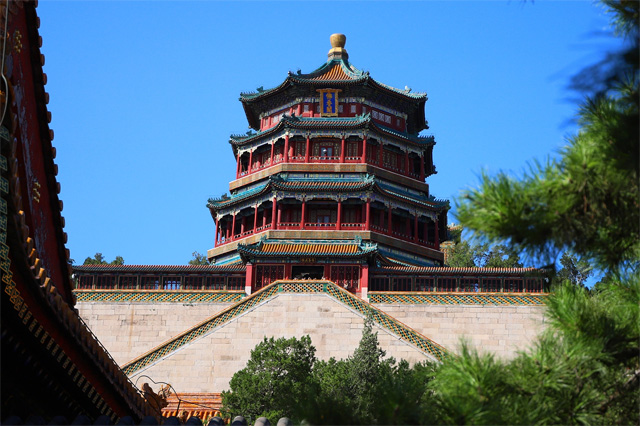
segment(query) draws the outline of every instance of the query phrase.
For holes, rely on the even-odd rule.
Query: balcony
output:
[[[387,235],[400,240],[437,250],[439,249],[438,244],[421,238],[415,238],[405,232],[395,231],[389,232],[388,228],[373,224],[371,223],[368,230],[365,223],[341,223],[339,227],[337,223],[325,222],[319,223],[309,222],[305,222],[303,227],[300,222],[282,222],[276,226],[276,230],[292,230],[325,231],[341,230],[342,231],[365,231],[369,230],[380,234]],[[258,234],[272,228],[271,222],[263,226],[257,227],[254,231],[253,229],[227,237],[223,235],[216,243],[216,248],[231,242],[240,240],[248,236]]]

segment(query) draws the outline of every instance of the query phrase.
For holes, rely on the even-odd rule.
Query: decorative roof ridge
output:
[[[421,136],[418,134],[409,133],[394,129],[390,127],[383,125],[371,120],[376,127],[382,131],[397,137],[399,136],[406,139],[416,143],[420,143],[435,144],[435,135]]]
[[[294,115],[283,114],[281,119],[276,126],[254,133],[243,135],[235,134],[230,136],[229,144],[236,145],[249,142],[263,136],[279,132],[285,128],[297,128],[296,124],[301,125],[314,123],[323,124],[339,124],[343,126],[348,125],[355,127],[370,123],[370,113],[359,115],[352,117],[302,117]]]
[[[350,79],[349,81],[358,81],[370,78],[369,76],[369,72],[360,70],[354,66],[345,58],[334,58],[329,60],[311,72],[304,74],[300,72],[300,69],[295,75],[289,70],[288,77],[295,81],[304,82],[309,82],[309,80],[318,81],[314,79],[330,72],[334,67],[339,66]],[[326,80],[329,81],[348,81],[346,80]]]
[[[375,175],[368,173],[363,175],[334,177],[328,178],[323,176],[311,177],[298,177],[292,178],[288,172],[284,172],[268,177],[271,181],[280,183],[281,182],[364,182],[368,182],[373,183],[376,179]]]
[[[263,86],[258,87],[255,91],[245,92],[241,92],[239,100],[242,102],[250,101],[260,97],[265,96],[269,94],[287,86],[290,81],[287,77],[281,84],[272,88],[268,89],[264,89]]]
[[[265,183],[256,186],[250,189],[237,191],[229,196],[224,195],[218,198],[209,198],[207,202],[206,207],[211,209],[214,208],[219,208],[225,205],[231,204],[245,199],[251,196],[259,194],[268,189],[271,184],[272,180],[274,176],[270,176]]]
[[[515,268],[493,268],[471,267],[445,267],[447,266],[437,267],[411,266],[381,266],[375,269],[390,271],[410,272],[437,273],[438,275],[457,274],[469,273],[490,274],[519,274],[530,273],[543,275],[548,272],[543,269],[531,267]]]
[[[237,250],[242,254],[258,254],[263,249],[265,245],[274,246],[290,246],[292,247],[303,246],[307,247],[318,246],[337,247],[342,246],[354,246],[361,251],[351,254],[359,256],[376,252],[378,247],[377,243],[370,242],[364,243],[360,240],[355,239],[353,240],[338,242],[334,241],[322,242],[314,242],[312,243],[296,241],[294,242],[290,241],[261,239],[259,242],[246,244],[238,243]],[[322,253],[325,255],[329,255],[332,253]]]
[[[73,266],[73,272],[111,271],[115,272],[137,270],[143,270],[147,271],[152,270],[156,270],[197,271],[207,271],[226,270],[235,268],[240,269],[244,269],[244,265],[240,264],[212,265],[144,265],[140,264],[126,265],[97,264],[95,265],[77,265]]]
[[[427,100],[427,92],[412,92],[412,89],[406,86],[405,89],[399,89],[389,85],[382,83],[372,78],[371,79],[373,82],[383,88],[387,89],[396,93],[402,95],[415,99],[422,99]]]
[[[282,117],[281,121],[287,121],[291,123],[304,122],[312,122],[316,121],[321,122],[334,122],[351,121],[366,122],[370,120],[371,113],[369,113],[352,116],[323,117],[303,117],[294,115],[290,115],[285,113]]]
[[[413,194],[408,192],[404,193],[395,190],[391,188],[381,180],[377,179],[375,181],[375,187],[383,193],[388,195],[407,200],[424,205],[427,205],[436,208],[440,208],[445,207],[449,205],[449,200],[438,200],[431,196],[428,196],[426,200],[419,199]]]

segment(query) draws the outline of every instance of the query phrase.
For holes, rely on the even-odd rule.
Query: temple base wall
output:
[[[342,359],[350,356],[359,344],[365,319],[354,311],[325,295],[283,294],[275,297],[227,323],[170,355],[131,375],[133,383],[141,375],[168,382],[179,392],[220,392],[228,389],[230,379],[235,372],[245,367],[252,349],[266,337],[299,337],[309,335],[316,350],[316,358],[326,360],[331,357]],[[406,359],[412,363],[429,359],[426,354],[380,327],[374,325],[380,344],[389,356]]]
[[[234,373],[245,366],[251,351],[265,336],[286,337],[310,335],[319,359],[345,358],[352,354],[359,342],[364,321],[362,315],[345,305],[325,295],[293,294],[278,294],[244,313],[229,320],[205,335],[132,375],[134,381],[141,375],[147,375],[158,381],[170,382],[179,392],[218,392],[228,389],[228,382]],[[537,335],[544,327],[544,306],[448,305],[397,303],[383,303],[372,305],[452,352],[458,352],[462,338],[479,350],[493,353],[500,358],[510,358],[531,345]],[[82,317],[118,363],[122,365],[228,307],[232,303],[122,302],[80,302],[76,305]],[[387,330],[376,326],[381,347],[391,356],[414,362],[430,359],[426,354]]]
[[[481,351],[494,353],[498,358],[512,358],[520,351],[524,350],[532,344],[537,336],[544,328],[544,306],[524,306],[432,305],[376,304],[377,308],[389,314],[413,329],[426,336],[450,350],[459,352],[461,340],[466,341],[473,347]]]
[[[119,302],[79,302],[75,305],[81,317],[120,366],[137,356],[153,348],[168,339],[195,325],[230,305],[232,303],[177,303],[157,302],[153,303]]]

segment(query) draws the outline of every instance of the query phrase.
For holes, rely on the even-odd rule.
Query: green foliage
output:
[[[580,131],[561,152],[558,160],[544,164],[534,163],[520,180],[503,172],[494,177],[483,175],[479,189],[467,191],[459,202],[458,215],[463,225],[494,242],[511,242],[517,251],[524,250],[534,258],[550,261],[565,249],[557,279],[560,283],[548,301],[546,329],[532,349],[508,363],[464,348],[460,356],[444,363],[431,385],[439,421],[446,423],[501,424],[638,424],[640,399],[640,275],[638,271],[640,251],[639,161],[640,133],[638,112],[638,18],[639,2],[607,1],[617,32],[629,38],[630,46],[624,55],[607,55],[608,60],[618,59],[602,74],[602,63],[590,68],[580,76],[583,82],[591,80],[596,93],[586,99],[579,111]],[[590,262],[604,271],[605,277],[591,293],[581,286],[590,273]]]
[[[523,266],[519,256],[518,252],[505,245],[499,244],[491,246],[486,243],[473,244],[467,240],[460,240],[451,250],[447,259],[447,265],[451,267],[478,267],[501,268],[515,268]]]
[[[224,411],[232,417],[236,415],[241,415],[254,420],[259,417],[263,416],[268,418],[272,424],[276,424],[279,418],[296,416],[298,404],[310,394],[312,387],[311,374],[315,359],[315,350],[308,335],[298,339],[266,338],[251,351],[251,356],[245,368],[235,373],[230,382],[230,391],[222,393],[222,400]]]
[[[639,374],[640,306],[640,280],[636,276],[629,279],[629,285],[614,284],[592,297],[587,290],[567,282],[556,290],[550,300],[548,310],[549,327],[530,351],[518,355],[513,361],[499,361],[489,354],[479,354],[464,345],[459,356],[443,363],[430,385],[438,423],[450,424],[638,424]]]
[[[316,361],[313,355],[315,351],[308,336],[299,339],[266,339],[253,350],[246,368],[236,373],[230,383],[231,391],[223,393],[223,406],[228,415],[240,414],[254,418],[265,415],[274,425],[280,417],[289,417],[296,421],[306,420],[312,424],[428,424],[427,383],[432,379],[435,368],[434,364],[417,364],[412,367],[405,361],[397,363],[391,358],[384,358],[385,354],[378,344],[377,333],[372,332],[372,321],[367,318],[359,346],[349,358],[341,360]]]
[[[546,164],[534,163],[520,180],[503,172],[493,177],[483,174],[479,188],[465,192],[457,204],[458,218],[467,228],[497,242],[510,242],[517,251],[524,250],[533,257],[550,261],[562,250],[569,249],[604,269],[627,267],[640,257],[639,149],[640,145],[638,77],[638,62],[624,66],[624,78],[611,83],[607,90],[587,98],[579,110],[578,121],[582,130],[574,137],[569,139],[558,160],[549,160]],[[638,51],[637,21],[618,26],[622,28],[633,27],[634,31],[624,30],[633,36],[632,42]],[[626,11],[633,8],[637,17],[638,2],[615,3]],[[626,15],[615,15],[624,20]]]
[[[190,265],[209,265],[209,262],[206,255],[202,254],[195,250],[192,254],[193,258],[187,263]]]
[[[92,265],[103,264],[120,265],[124,265],[124,260],[121,256],[117,256],[112,262],[107,262],[102,253],[96,253],[93,258],[88,257],[84,260],[83,265]]]
[[[559,282],[568,281],[575,285],[585,286],[585,282],[592,272],[591,265],[586,261],[568,252],[564,252],[560,260],[562,267],[558,272],[555,279]]]

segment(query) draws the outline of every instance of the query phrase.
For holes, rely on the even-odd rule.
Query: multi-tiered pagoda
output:
[[[439,245],[446,233],[448,202],[433,198],[425,179],[436,172],[433,160],[434,137],[419,134],[429,127],[425,119],[426,94],[393,88],[375,80],[366,72],[358,70],[348,60],[344,35],[333,34],[327,62],[309,74],[289,73],[283,83],[272,89],[240,94],[251,131],[244,135],[232,135],[230,141],[237,164],[236,177],[230,184],[230,196],[209,200],[208,206],[216,225],[215,247],[207,252],[209,260],[220,265],[242,262],[246,264],[246,291],[252,292],[278,279],[326,278],[366,298],[369,280],[369,269],[387,265],[406,267],[441,266],[444,259]]]

